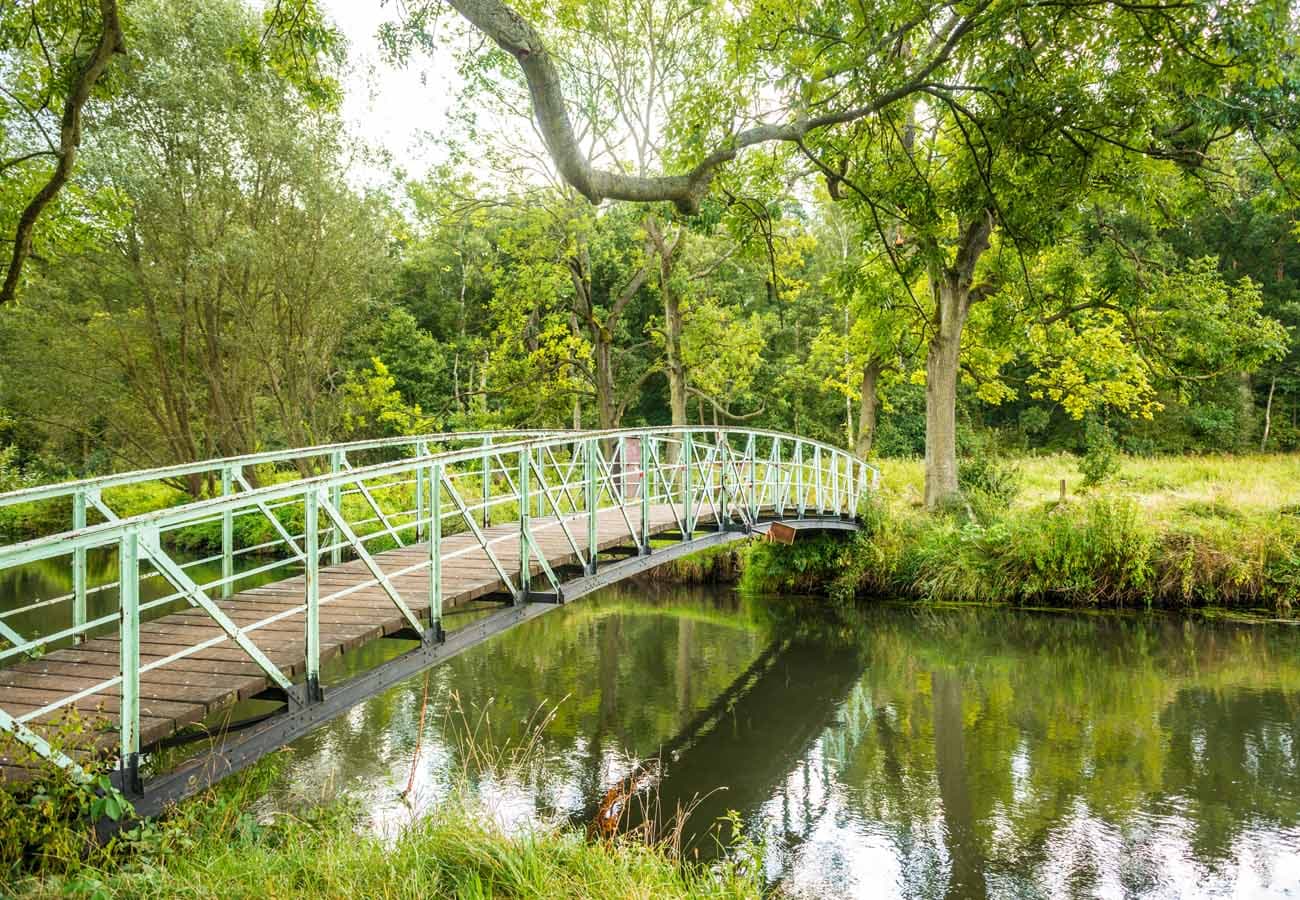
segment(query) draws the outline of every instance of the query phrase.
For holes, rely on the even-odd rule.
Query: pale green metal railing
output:
[[[0,548],[0,572],[53,560],[67,560],[78,589],[67,595],[0,612],[0,620],[50,604],[72,603],[71,624],[25,635],[8,625],[0,626],[0,665],[98,634],[117,632],[121,655],[119,675],[20,715],[8,714],[0,688],[0,727],[39,754],[81,776],[80,766],[31,727],[94,694],[117,687],[121,696],[118,718],[120,756],[133,767],[140,751],[140,675],[216,645],[232,641],[283,691],[291,706],[320,700],[320,607],[365,587],[380,586],[412,630],[432,642],[442,639],[442,563],[467,552],[483,552],[516,604],[547,592],[534,590],[532,566],[536,562],[554,600],[562,596],[562,583],[536,542],[539,530],[558,528],[586,575],[597,572],[597,518],[602,511],[616,511],[641,553],[650,553],[652,509],[666,509],[684,541],[704,527],[750,530],[763,516],[853,518],[865,493],[877,484],[879,471],[841,448],[778,432],[752,429],[664,427],[600,432],[466,433],[282,451],[0,494],[0,505],[71,497],[77,528]],[[119,519],[102,501],[104,487],[213,471],[222,472],[223,496]],[[213,598],[230,596],[239,580],[301,568],[305,576],[303,602],[247,625],[237,625]],[[221,634],[141,665],[140,624],[182,602],[201,608],[221,629]],[[253,640],[258,629],[304,613],[305,682],[296,685]],[[181,529],[221,522],[221,576],[199,584],[186,569],[217,557],[181,563],[166,546]],[[328,458],[329,472],[254,489],[243,472],[249,465]],[[322,597],[319,568],[342,560],[345,552],[364,562],[370,578]],[[427,541],[428,551],[420,561],[392,572],[381,569],[372,549],[377,542],[402,546],[409,540]],[[427,569],[428,622],[422,622],[393,583],[396,578]],[[277,537],[250,547],[235,548],[233,522],[245,515],[268,519]],[[105,585],[87,586],[85,562],[88,553],[116,553],[119,577]],[[410,452],[406,458],[353,468],[346,454],[378,448]],[[117,606],[93,618],[86,613],[86,594],[117,585]],[[442,556],[447,521],[474,536],[468,548]],[[506,570],[492,546],[506,540],[518,541],[520,562],[513,573]],[[141,579],[158,576],[173,590],[142,602]],[[302,515],[302,531],[293,532],[277,514]],[[86,505],[98,510],[106,521],[85,526]],[[485,530],[494,520],[517,527],[490,536]],[[236,572],[235,559],[256,553],[253,566]]]
[[[219,485],[222,497],[253,490],[248,473],[255,468],[292,466],[336,474],[351,470],[349,455],[374,452],[399,453],[414,457],[428,455],[430,446],[471,445],[491,446],[493,441],[512,440],[557,433],[549,430],[523,430],[438,433],[356,441],[241,455],[45,485],[0,494],[0,507],[33,506],[37,512],[45,504],[71,503],[71,530],[86,528],[90,510],[107,522],[121,518],[104,496],[105,491],[149,484],[167,484],[198,475]],[[285,540],[291,545],[303,535],[289,535],[273,512],[275,507],[264,504],[242,511],[226,510],[213,516],[221,521],[221,552],[182,564],[184,569],[220,561],[223,581],[220,587],[222,596],[229,596],[238,557],[258,554]],[[14,609],[0,610],[0,638],[17,642],[8,620],[36,609],[71,601],[73,624],[86,623],[88,595],[118,587],[116,581],[88,587],[86,551],[77,551],[71,560],[72,590],[68,593]],[[272,543],[234,548],[235,521],[242,515],[267,517],[279,535]],[[333,486],[332,502],[341,505],[343,497],[363,493],[364,488],[341,483]],[[416,520],[424,518],[422,508],[415,509]],[[331,561],[339,562],[337,548]],[[383,516],[368,497],[378,516]]]

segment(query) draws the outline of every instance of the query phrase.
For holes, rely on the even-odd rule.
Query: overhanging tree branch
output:
[[[447,0],[456,11],[518,61],[527,82],[537,126],[562,177],[593,204],[609,199],[643,202],[669,201],[685,214],[696,213],[717,169],[748,147],[773,141],[798,142],[812,131],[864,118],[921,89],[931,74],[948,60],[961,39],[969,32],[992,0],[980,0],[968,14],[947,20],[928,48],[933,52],[897,86],[860,105],[778,124],[759,124],[730,136],[686,174],[649,176],[625,174],[595,168],[578,143],[567,109],[559,72],[544,42],[532,25],[501,0]]]
[[[61,122],[59,144],[56,152],[57,162],[48,180],[26,206],[19,219],[15,232],[13,252],[0,294],[0,305],[10,302],[15,296],[24,264],[31,252],[33,231],[40,216],[46,207],[58,194],[70,178],[81,139],[82,111],[96,84],[108,66],[114,54],[124,52],[125,46],[116,0],[100,0],[101,32],[98,43],[76,73],[65,101]]]

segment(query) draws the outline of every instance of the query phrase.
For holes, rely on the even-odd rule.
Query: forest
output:
[[[1138,456],[1300,448],[1300,323],[1294,13],[1285,4],[889,3],[880,5],[756,3],[743,17],[727,6],[682,0],[517,5],[524,38],[493,30],[498,3],[403,3],[381,28],[381,44],[393,65],[438,65],[455,84],[452,120],[434,141],[442,162],[417,174],[346,125],[341,109],[350,60],[347,39],[313,1],[41,2],[6,5],[0,125],[0,230],[8,248],[0,336],[0,489],[134,468],[359,437],[458,429],[738,423],[803,433],[876,457],[926,457],[924,503],[933,509],[956,494],[959,456],[1117,450]],[[514,38],[546,48],[531,56],[510,50]]]
[[[0,0],[0,894],[31,896],[747,897],[1291,896],[1300,810],[1295,617],[1300,606],[1300,1],[1254,0]],[[176,465],[179,470],[69,485],[64,482]],[[727,428],[763,429],[736,452]],[[567,431],[492,444],[502,431]]]

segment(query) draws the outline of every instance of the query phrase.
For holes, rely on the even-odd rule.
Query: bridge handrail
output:
[[[218,471],[227,467],[246,467],[328,455],[338,452],[357,452],[455,440],[474,440],[492,437],[537,435],[561,433],[561,429],[520,429],[446,432],[332,443],[214,458],[165,466],[32,486],[0,493],[0,507],[72,496],[78,491],[100,490],[151,481],[159,481]]]
[[[414,632],[424,633],[425,626],[403,600],[392,579],[427,570],[429,627],[441,635],[441,540],[443,519],[460,517],[516,603],[547,592],[532,590],[538,564],[558,600],[562,589],[533,533],[558,528],[584,572],[596,573],[598,512],[617,509],[640,552],[649,554],[651,505],[666,506],[683,541],[708,520],[720,530],[754,527],[765,510],[852,519],[863,494],[876,486],[880,471],[843,448],[778,431],[726,426],[660,426],[599,431],[534,433],[500,444],[501,432],[446,435],[441,442],[479,442],[474,446],[420,455],[273,484],[123,518],[112,516],[100,523],[0,547],[0,571],[66,555],[84,562],[86,550],[115,546],[120,573],[115,608],[88,619],[84,592],[77,594],[71,625],[28,640],[0,619],[0,636],[12,646],[0,650],[0,661],[109,628],[117,629],[122,657],[121,674],[15,717],[0,709],[0,728],[63,766],[78,769],[70,758],[53,750],[26,725],[109,688],[121,688],[122,757],[135,759],[139,752],[139,674],[230,640],[262,669],[269,681],[300,703],[310,702],[319,669],[320,607],[356,589],[380,587]],[[236,575],[230,567],[229,528],[223,528],[223,577],[199,585],[162,544],[165,531],[219,518],[228,526],[234,515],[261,514],[273,523],[289,556]],[[303,602],[250,623],[236,624],[207,593],[219,586],[226,597],[235,581],[280,567],[305,568]],[[141,613],[184,599],[221,627],[214,636],[140,665]],[[305,613],[308,688],[295,684],[250,638],[260,628]],[[390,537],[403,547],[402,534],[414,529],[417,540],[427,539],[427,557],[385,573],[366,549],[367,542]],[[323,556],[338,564],[345,550],[362,562],[372,577],[323,598],[318,574]],[[415,510],[386,511],[374,495],[415,481]],[[478,524],[489,525],[492,509],[504,505],[512,509],[519,528],[490,538]],[[513,578],[491,547],[505,540],[519,541],[519,567]],[[148,576],[162,577],[176,592],[141,603],[140,582]],[[376,516],[359,522],[345,510],[342,496],[349,485]],[[302,509],[302,533],[292,536],[273,511],[283,505]],[[461,494],[466,478],[482,492],[469,504]],[[358,526],[377,522],[383,527],[358,534]],[[759,439],[768,441],[768,456],[760,455]],[[574,537],[585,519],[586,541]],[[479,464],[455,471],[459,463]]]
[[[95,546],[110,542],[97,539],[109,534],[119,536],[129,529],[144,526],[162,529],[191,523],[200,519],[195,513],[200,511],[212,515],[254,504],[294,496],[311,487],[325,487],[397,474],[431,462],[447,464],[475,460],[484,455],[482,446],[357,467],[342,473],[330,473],[282,482],[227,496],[212,497],[20,542],[0,548],[0,570],[55,555],[63,555],[75,548]],[[726,426],[655,426],[648,428],[550,432],[547,436],[491,445],[493,453],[508,453],[543,447],[552,447],[588,439],[604,440],[645,434],[657,436],[686,433],[707,435],[728,434],[752,435],[794,441],[841,456],[849,457],[873,475],[873,481],[879,481],[879,468],[841,447],[777,431]],[[32,556],[27,554],[48,544],[56,544],[51,553]],[[502,434],[498,432],[476,432],[465,435],[467,439]],[[12,556],[20,556],[21,562],[10,561]]]

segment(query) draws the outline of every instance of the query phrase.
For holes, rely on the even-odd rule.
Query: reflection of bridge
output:
[[[63,503],[71,507],[73,530],[0,548],[0,571],[59,560],[71,569],[73,591],[1,611],[0,725],[33,752],[81,776],[84,753],[117,751],[120,783],[145,813],[236,770],[381,689],[561,604],[665,561],[763,529],[778,519],[799,528],[853,529],[859,502],[877,473],[841,449],[788,435],[744,429],[654,428],[605,432],[438,435],[261,454],[0,494],[0,505]],[[284,704],[280,712],[229,731],[210,755],[143,785],[138,771],[141,751],[250,697],[270,697]],[[120,519],[105,494],[122,485],[180,480],[221,485],[220,497]],[[418,647],[343,683],[321,687],[321,661],[383,637],[416,639]],[[202,529],[220,533],[220,554],[188,564],[174,558],[177,537]],[[98,722],[71,746],[53,745],[52,726],[72,709]],[[114,556],[119,575],[105,584],[88,584],[87,554]],[[236,534],[258,524],[269,537],[237,547]],[[219,561],[221,575],[200,584],[193,566]],[[445,614],[480,609],[461,628],[444,628]],[[294,464],[294,480],[277,481],[275,466]],[[165,586],[161,595],[142,601],[144,584]]]
[[[789,780],[798,772],[808,779],[809,753],[819,739],[833,739],[843,752],[843,739],[834,737],[845,723],[839,720],[866,667],[857,648],[795,638],[777,639],[709,705],[658,751],[660,770],[648,801],[631,802],[625,824],[634,828],[648,816],[656,817],[661,829],[679,809],[691,811],[687,839],[692,848],[707,855],[715,847],[702,839],[729,810],[750,811],[779,794],[783,802],[787,844],[801,840],[823,811],[831,776],[820,772],[820,791],[811,792],[806,784],[796,800],[805,828],[791,828]]]

